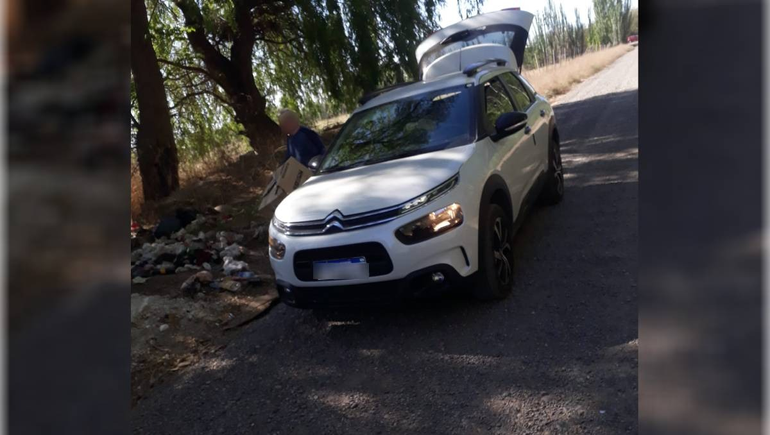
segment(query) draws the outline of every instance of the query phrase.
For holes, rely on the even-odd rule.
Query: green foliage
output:
[[[595,41],[602,45],[616,45],[624,42],[629,33],[631,13],[630,0],[593,0],[593,6],[595,17],[596,34],[594,35]]]
[[[589,10],[587,14],[588,25],[584,25],[579,10],[574,9],[574,21],[570,21],[561,5],[557,8],[552,0],[548,0],[544,9],[536,16],[531,29],[524,63],[525,68],[535,68],[559,62],[563,59],[570,58],[583,54],[586,50],[624,43],[633,23],[629,0],[593,0],[594,7],[593,12]]]
[[[557,9],[552,0],[549,0],[543,11],[536,15],[530,34],[524,64],[528,68],[535,68],[559,62],[563,59],[577,56],[585,52],[587,47],[587,40],[586,35],[589,30],[583,24],[578,9],[574,10],[575,20],[571,23],[561,4]]]
[[[444,5],[446,0],[267,0],[249,5],[257,38],[252,53],[253,79],[260,93],[268,99],[267,113],[274,117],[279,107],[288,107],[300,113],[306,122],[352,110],[363,93],[394,83],[417,79],[419,72],[414,52],[418,44],[438,27],[437,8]],[[174,0],[146,0],[150,29],[164,79],[177,144],[182,161],[204,155],[214,147],[241,140],[238,134],[242,127],[236,120],[226,94],[207,74],[202,60],[191,47],[186,33],[191,32]],[[235,9],[249,0],[195,0],[199,8],[207,40],[222,54],[229,55],[238,30]],[[468,15],[478,13],[484,0],[457,0],[458,10]],[[137,107],[132,103],[132,115],[138,119]],[[293,13],[274,13],[288,9]],[[136,128],[132,120],[132,132]]]

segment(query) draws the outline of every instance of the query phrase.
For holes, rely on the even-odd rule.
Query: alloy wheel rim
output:
[[[512,274],[511,264],[509,258],[511,251],[511,246],[508,237],[508,228],[503,222],[502,218],[498,217],[494,223],[494,240],[493,247],[494,265],[499,282],[503,285],[507,285],[510,281]]]

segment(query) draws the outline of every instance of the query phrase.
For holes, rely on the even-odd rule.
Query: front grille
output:
[[[379,243],[373,242],[365,243],[307,250],[302,250],[295,253],[293,261],[295,274],[300,281],[313,281],[313,262],[318,261],[342,259],[347,258],[364,257],[369,265],[369,273],[371,277],[385,275],[393,271],[393,266],[392,262],[385,248]]]
[[[387,223],[406,213],[410,213],[424,206],[452,189],[459,181],[459,173],[454,176],[429,192],[398,205],[377,210],[349,215],[342,214],[339,210],[335,210],[323,219],[310,221],[290,223],[282,222],[274,217],[273,224],[276,229],[284,234],[292,236],[302,236],[326,234],[332,234],[337,232],[354,230]]]

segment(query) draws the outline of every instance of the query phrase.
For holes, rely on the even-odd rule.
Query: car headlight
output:
[[[268,237],[269,247],[269,252],[270,256],[274,258],[279,260],[284,258],[286,250],[286,248],[284,244],[273,237],[269,235]]]
[[[403,243],[408,245],[421,242],[445,233],[458,226],[463,223],[463,214],[460,204],[453,203],[453,204],[437,210],[405,225],[399,228],[396,232],[396,237]]]

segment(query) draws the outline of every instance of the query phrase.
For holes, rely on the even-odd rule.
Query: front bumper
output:
[[[411,245],[405,245],[396,238],[395,233],[398,228],[432,211],[456,202],[462,205],[463,201],[455,195],[445,195],[422,209],[381,225],[360,229],[329,234],[308,236],[289,236],[278,231],[272,224],[269,230],[271,236],[285,245],[285,256],[280,260],[270,257],[271,265],[275,273],[277,282],[283,282],[286,288],[354,286],[358,285],[400,280],[417,271],[437,265],[446,265],[452,267],[459,276],[468,276],[476,270],[478,235],[477,229],[478,219],[473,207],[463,208],[464,220],[462,224],[446,233],[425,241]],[[386,258],[389,263],[386,267],[379,267],[367,278],[332,281],[320,281],[312,279],[312,261],[367,256],[373,253],[378,259]],[[362,253],[347,248],[365,245],[379,245],[379,252]],[[327,258],[316,258],[306,255],[310,251],[335,251]]]
[[[393,304],[413,299],[435,296],[460,287],[468,283],[472,276],[463,277],[451,266],[444,264],[429,267],[413,272],[401,279],[354,285],[341,285],[318,287],[308,287],[294,286],[283,281],[277,280],[277,288],[282,301],[293,307],[301,308],[340,307]],[[440,273],[443,279],[438,283],[433,278],[435,273]]]

